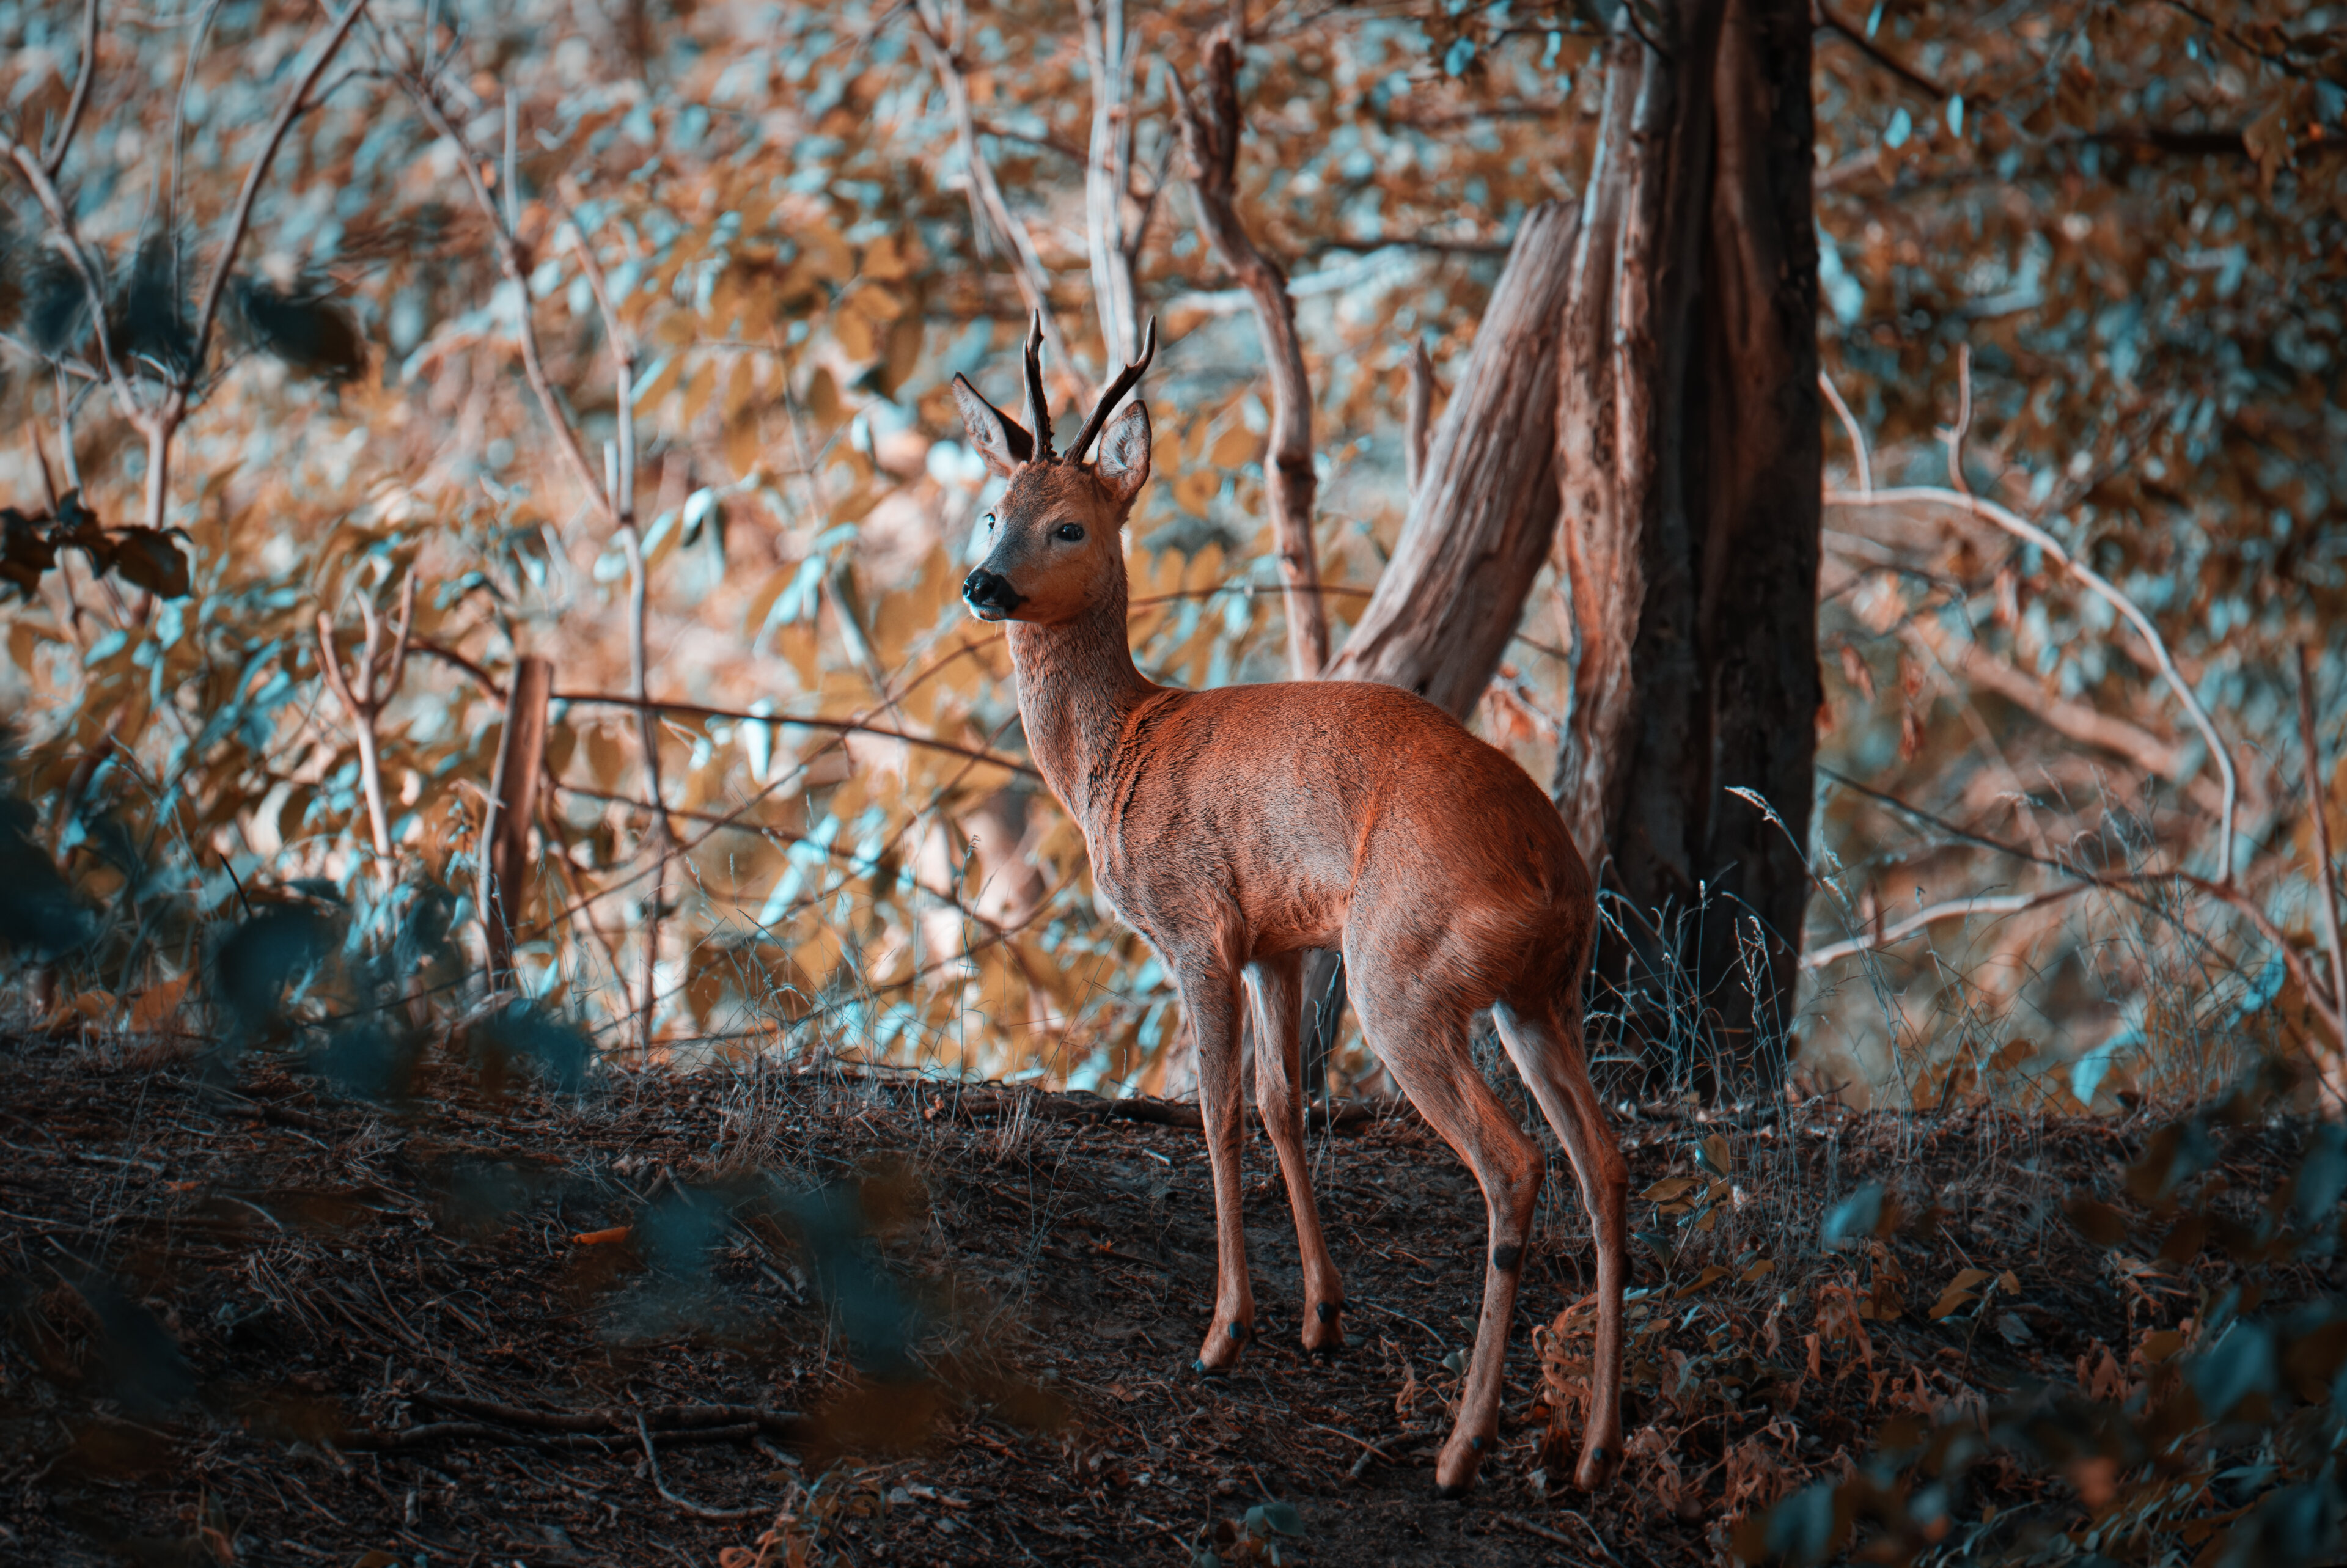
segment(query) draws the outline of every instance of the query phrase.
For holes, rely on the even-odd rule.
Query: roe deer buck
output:
[[[1505,1343],[1544,1164],[1542,1151],[1485,1085],[1470,1054],[1471,1016],[1491,1007],[1507,1050],[1572,1160],[1597,1239],[1598,1316],[1593,1399],[1575,1481],[1592,1490],[1610,1480],[1623,1454],[1619,1405],[1627,1172],[1585,1070],[1579,996],[1596,918],[1592,879],[1553,804],[1514,763],[1419,696],[1378,682],[1289,682],[1192,692],[1160,687],[1139,674],[1129,651],[1122,528],[1151,469],[1151,420],[1138,401],[1106,431],[1096,463],[1084,453],[1154,354],[1153,322],[1140,359],[1119,374],[1065,456],[1054,455],[1035,331],[1027,341],[1024,379],[1031,435],[957,377],[953,385],[969,439],[1009,487],[985,523],[987,553],[963,589],[979,619],[1007,622],[1027,743],[1047,782],[1083,828],[1100,895],[1151,943],[1175,982],[1192,1029],[1216,1209],[1217,1281],[1213,1320],[1195,1366],[1207,1373],[1233,1364],[1252,1331],[1254,1312],[1241,1220],[1241,975],[1255,1009],[1256,1096],[1289,1193],[1303,1264],[1306,1348],[1339,1349],[1344,1296],[1309,1191],[1299,1073],[1300,966],[1306,949],[1340,945],[1368,1042],[1418,1110],[1474,1172],[1487,1204],[1490,1243],[1481,1318],[1458,1415],[1435,1471],[1444,1495],[1463,1494],[1496,1435]]]

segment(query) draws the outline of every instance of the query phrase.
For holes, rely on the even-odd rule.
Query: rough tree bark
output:
[[[1563,328],[1557,438],[1564,498],[1560,556],[1571,585],[1577,658],[1573,711],[1559,758],[1555,793],[1577,842],[1620,902],[1600,946],[1599,971],[1642,1033],[1695,1043],[1707,1060],[1744,1061],[1775,1036],[1788,1014],[1809,886],[1800,852],[1810,822],[1815,714],[1821,694],[1814,649],[1820,493],[1809,8],[1794,0],[1663,0],[1621,10],[1607,51],[1606,98]],[[1783,819],[1781,830],[1737,791],[1757,794]]]

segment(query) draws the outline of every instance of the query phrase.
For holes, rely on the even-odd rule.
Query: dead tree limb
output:
[[[1495,671],[1554,534],[1559,510],[1554,454],[1557,333],[1573,264],[1577,221],[1570,207],[1548,201],[1526,216],[1477,333],[1467,365],[1436,429],[1393,555],[1342,652],[1327,668],[1330,678],[1381,681],[1412,690],[1462,720],[1471,712]]]
[[[482,831],[477,904],[482,911],[489,984],[493,989],[506,982],[513,963],[515,919],[526,896],[529,868],[529,836],[538,784],[543,767],[552,665],[543,658],[526,656],[518,661],[507,700],[504,731],[496,761]]]
[[[1138,356],[1140,332],[1133,272],[1133,256],[1125,238],[1122,206],[1129,183],[1133,131],[1130,108],[1132,65],[1125,24],[1124,0],[1077,0],[1092,93],[1091,137],[1085,163],[1088,256],[1108,368],[1129,363]]]
[[[914,41],[945,92],[964,161],[974,230],[981,248],[988,248],[989,235],[1007,251],[1012,279],[1030,313],[1040,317],[1055,374],[1061,380],[1062,395],[1081,404],[1084,388],[1051,311],[1048,296],[1048,274],[1025,225],[1011,213],[990,165],[979,147],[966,76],[958,51],[961,40],[949,31],[932,0],[919,0],[915,6]]]
[[[2298,678],[2299,718],[2310,817],[2317,862],[2316,886],[2321,906],[2321,929],[2331,959],[2333,1016],[2347,1025],[2347,945],[2342,945],[2339,908],[2339,890],[2328,816],[2329,799],[2321,767],[2313,698],[2314,676],[2305,646],[2295,647]],[[2342,1059],[2347,1059],[2347,1038],[2340,1041]],[[2331,1075],[2336,1083],[2341,1064],[2334,1063]]]
[[[1255,315],[1273,393],[1270,439],[1263,465],[1283,581],[1291,675],[1299,681],[1317,678],[1327,661],[1329,636],[1318,580],[1312,522],[1317,488],[1312,442],[1313,399],[1285,273],[1251,239],[1236,210],[1236,165],[1245,127],[1237,93],[1237,51],[1228,29],[1219,29],[1208,41],[1196,100],[1169,65],[1170,95],[1193,169],[1190,182],[1199,227],[1215,258],[1245,289]]]

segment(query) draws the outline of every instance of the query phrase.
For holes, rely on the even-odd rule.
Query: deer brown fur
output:
[[[1290,682],[1187,692],[1148,682],[1131,660],[1122,528],[1151,469],[1151,421],[1138,401],[1107,427],[1096,462],[1083,449],[1153,352],[1153,326],[1143,356],[1105,396],[1071,452],[1053,456],[1048,430],[1023,430],[958,376],[953,385],[970,440],[1009,486],[984,524],[986,556],[964,584],[973,612],[1007,626],[1028,745],[1046,780],[1084,830],[1098,893],[1153,947],[1175,984],[1192,1030],[1216,1208],[1217,1277],[1213,1319],[1195,1365],[1204,1373],[1230,1367],[1254,1330],[1241,1208],[1242,983],[1254,1005],[1256,1100],[1290,1194],[1305,1280],[1303,1343],[1314,1352],[1341,1348],[1344,1290],[1321,1232],[1306,1158],[1300,1070],[1301,962],[1307,948],[1340,947],[1367,1042],[1417,1109],[1473,1171],[1486,1200],[1489,1235],[1481,1316],[1454,1429],[1436,1464],[1440,1489],[1462,1493],[1496,1438],[1505,1342],[1544,1167],[1542,1150],[1488,1088],[1470,1055],[1471,1018],[1491,1008],[1509,1054],[1571,1159],[1596,1233],[1598,1324],[1591,1409],[1575,1480],[1592,1490],[1609,1481],[1623,1453],[1619,1405],[1627,1175],[1584,1065],[1579,1000],[1596,918],[1593,881],[1553,804],[1515,764],[1430,703],[1396,687],[1367,682]],[[1041,384],[1029,348],[1030,389]]]

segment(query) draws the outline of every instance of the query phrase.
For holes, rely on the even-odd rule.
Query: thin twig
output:
[[[1827,371],[1821,366],[1819,373],[1819,384],[1842,424],[1853,451],[1858,493],[1861,496],[1870,495],[1873,488],[1870,456],[1864,437],[1851,410]]]
[[[74,138],[87,101],[94,77],[99,22],[98,0],[86,0],[83,25],[81,60],[64,119],[56,132],[55,145],[45,151],[41,160],[45,172],[53,179],[58,173]]]
[[[1973,418],[1972,354],[1969,343],[1960,343],[1958,363],[1959,408],[1953,424],[1938,431],[1939,437],[1946,447],[1951,487],[1969,497],[1972,493],[1963,472],[1963,447]]]
[[[1952,96],[1950,90],[1882,49],[1860,29],[1846,22],[1823,0],[1813,0],[1815,22],[1818,26],[1840,36],[1876,64],[1901,80],[1937,99],[1944,100]]]
[[[235,259],[242,243],[260,188],[292,122],[307,108],[310,92],[339,50],[346,35],[369,1],[354,0],[330,26],[316,56],[280,110],[259,153],[249,168],[199,308],[190,366],[200,368]]]
[[[1390,1464],[1399,1462],[1376,1445],[1342,1430],[1307,1421],[1301,1424],[1309,1429],[1326,1432],[1341,1437]],[[1112,1102],[1113,1105],[1122,1102]]]
[[[1081,402],[1083,388],[1051,308],[1047,292],[1048,275],[1026,226],[1010,212],[990,165],[978,144],[967,79],[955,45],[929,0],[916,0],[912,32],[916,45],[945,91],[965,164],[973,225],[982,245],[990,231],[1007,250],[1013,282],[1031,315],[1040,316],[1056,377],[1062,381],[1062,395]]]
[[[2082,883],[2032,895],[1990,896],[1946,901],[1923,907],[1882,929],[1879,934],[1843,940],[1805,952],[1800,960],[1802,968],[1820,968],[1841,958],[1891,946],[1903,938],[1941,921],[1987,914],[2006,915],[2022,913],[2074,897],[2089,889],[2090,884]]]
[[[437,102],[431,80],[402,76],[398,83],[438,136],[448,141],[459,153],[456,161],[478,207],[489,220],[500,269],[518,290],[516,330],[527,377],[561,451],[583,493],[611,521],[616,522],[615,499],[600,482],[544,367],[535,325],[519,240],[505,231],[499,206],[480,178],[476,158]]]
[[[1570,1510],[1559,1510],[1560,1516],[1571,1519],[1579,1523],[1607,1559],[1620,1568],[1621,1561],[1589,1521],[1579,1512]]]
[[[665,804],[659,753],[658,713],[650,702],[647,623],[648,579],[634,506],[636,458],[632,412],[638,351],[634,338],[617,312],[603,272],[575,212],[565,210],[575,254],[579,257],[604,324],[613,363],[617,426],[614,446],[607,451],[609,508],[629,571],[628,627],[631,689],[637,711],[646,804],[651,815],[656,861],[644,925],[638,1030],[639,1049],[649,1061],[654,1025],[654,996],[667,865],[676,847],[676,837]],[[515,128],[508,97],[508,163]],[[578,190],[574,182],[559,185],[566,200]]]
[[[670,1490],[664,1481],[650,1431],[641,1409],[636,1415],[636,1425],[647,1463],[649,1476],[660,1495],[675,1506],[692,1516],[712,1520],[730,1520],[766,1516],[772,1512],[769,1506],[762,1505],[734,1509],[716,1509],[692,1501]]]
[[[105,292],[98,269],[83,248],[75,220],[35,150],[0,132],[0,152],[16,168],[51,225],[53,246],[64,255],[82,283],[98,350],[99,366],[122,414],[143,428],[149,413],[139,401],[114,354],[107,317]]]
[[[324,610],[317,612],[316,626],[321,669],[326,682],[351,720],[359,753],[362,787],[368,809],[372,836],[380,872],[387,886],[396,879],[382,785],[375,723],[384,707],[398,692],[411,641],[415,579],[411,571],[405,580],[393,648],[386,652],[380,648],[381,628],[371,600],[362,599],[360,608],[365,630],[363,648],[349,678],[344,675],[334,644],[333,619]]]
[[[1421,341],[1412,341],[1408,364],[1409,376],[1404,441],[1406,493],[1414,499],[1425,467],[1430,431],[1432,404],[1436,386],[1434,366]]]
[[[555,692],[549,700],[571,705],[602,705],[698,718],[769,724],[777,728],[797,727],[842,733],[863,733],[948,753],[1031,778],[1040,777],[1030,765],[999,753],[850,719],[792,716],[600,692]],[[487,694],[503,702],[505,687],[477,663],[434,641],[416,639],[414,651],[443,661],[469,676]]]

